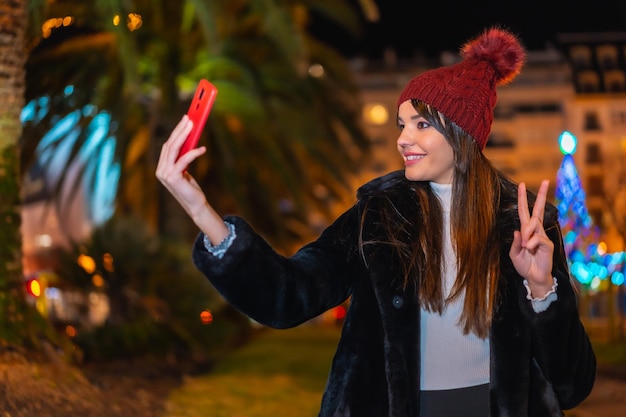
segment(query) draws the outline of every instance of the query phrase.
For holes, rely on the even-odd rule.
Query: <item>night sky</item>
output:
[[[428,55],[438,55],[442,50],[457,51],[464,42],[480,33],[486,27],[498,24],[516,33],[529,50],[546,48],[547,43],[553,42],[557,33],[626,31],[626,0],[595,0],[584,2],[557,0],[529,0],[514,2],[502,0],[437,0],[426,2],[407,0],[378,0],[380,19],[377,23],[365,23],[365,34],[359,38],[353,38],[327,22],[318,22],[316,28],[325,40],[349,57],[361,55],[378,58],[386,48],[393,48],[399,57],[411,57],[419,50]]]

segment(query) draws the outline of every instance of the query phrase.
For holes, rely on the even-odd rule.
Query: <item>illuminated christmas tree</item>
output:
[[[562,133],[559,139],[561,151],[565,154],[557,175],[555,198],[559,214],[559,222],[562,229],[566,255],[570,263],[572,275],[582,284],[598,290],[611,276],[611,282],[616,285],[622,285],[625,277],[621,271],[625,259],[624,252],[614,253],[606,253],[606,245],[600,242],[600,232],[598,227],[594,225],[586,205],[586,196],[573,157],[577,145],[575,136],[566,131]]]

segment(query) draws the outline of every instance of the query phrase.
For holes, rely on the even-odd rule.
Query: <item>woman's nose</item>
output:
[[[405,147],[410,146],[412,142],[410,136],[404,131],[402,131],[398,137],[397,140],[397,146],[400,147]]]

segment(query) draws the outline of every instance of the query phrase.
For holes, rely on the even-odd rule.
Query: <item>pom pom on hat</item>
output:
[[[496,85],[504,85],[513,80],[520,72],[525,56],[525,51],[515,36],[510,33],[500,29],[493,28],[486,31],[479,37],[466,43],[461,49],[461,56],[466,60],[483,60],[491,63],[495,71],[495,77]]]
[[[429,70],[413,78],[402,91],[397,102],[398,106],[406,100],[415,99],[420,100],[430,105],[445,115],[470,135],[483,150],[486,145],[493,120],[493,110],[497,100],[496,87],[507,84],[519,74],[525,58],[525,51],[516,36],[500,28],[490,28],[474,39],[464,44],[461,50],[462,62],[453,65]]]

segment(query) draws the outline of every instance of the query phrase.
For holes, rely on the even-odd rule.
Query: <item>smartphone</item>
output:
[[[205,79],[201,79],[198,84],[191,103],[187,112],[188,117],[193,121],[193,127],[181,148],[178,157],[179,158],[187,152],[193,149],[198,145],[199,139],[217,96],[217,88],[211,83]]]

